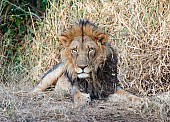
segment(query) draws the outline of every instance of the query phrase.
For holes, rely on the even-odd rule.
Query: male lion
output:
[[[80,22],[62,34],[59,39],[63,45],[63,49],[61,51],[61,60],[59,64],[58,64],[52,69],[45,74],[42,80],[33,90],[33,92],[37,92],[42,91],[49,87],[52,84],[56,83],[55,91],[59,92],[64,91],[67,93],[70,92],[73,97],[74,102],[77,103],[90,101],[94,98],[100,99],[107,98],[111,94],[117,94],[130,100],[137,100],[141,101],[142,99],[135,96],[125,91],[118,86],[117,71],[117,55],[115,50],[109,45],[108,40],[108,35],[106,34],[94,24],[86,20],[80,20]]]

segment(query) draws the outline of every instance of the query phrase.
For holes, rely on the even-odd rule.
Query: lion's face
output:
[[[93,63],[91,62],[94,62],[98,51],[98,47],[96,43],[89,37],[87,36],[83,36],[85,37],[77,36],[79,37],[75,37],[73,41],[71,42],[69,47],[71,54],[72,60],[74,64],[74,69],[77,74],[77,77],[80,78],[85,78],[90,77],[90,74],[93,68],[92,69],[92,65]]]
[[[66,65],[67,73],[68,73],[70,77],[74,78],[78,77],[79,78],[88,78],[92,76],[91,74],[96,72],[98,67],[103,63],[106,58],[106,45],[105,45],[108,39],[108,35],[106,34],[105,34],[95,26],[88,22],[86,23],[81,23],[73,28],[66,32],[61,35],[60,40],[62,43],[64,48],[63,49],[61,52],[61,56],[62,62],[64,62]]]

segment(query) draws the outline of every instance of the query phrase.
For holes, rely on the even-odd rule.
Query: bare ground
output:
[[[8,86],[0,85],[0,122],[40,122],[38,121],[45,122],[85,122],[148,122],[146,121],[155,122],[170,122],[170,92],[165,93],[161,95],[148,98],[151,101],[141,105],[135,105],[131,103],[127,103],[125,100],[117,98],[113,101],[107,100],[94,100],[88,105],[83,106],[79,107],[75,107],[74,103],[72,101],[70,96],[58,96],[54,91],[50,91],[35,95],[31,95],[24,92],[30,90],[33,86],[27,83],[21,84],[15,84]]]

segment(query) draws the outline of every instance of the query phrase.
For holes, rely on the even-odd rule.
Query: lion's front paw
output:
[[[130,95],[129,97],[128,95],[128,99],[131,103],[136,104],[144,104],[150,100],[146,98],[144,98],[138,97],[134,95]]]
[[[91,103],[91,99],[90,94],[78,92],[79,93],[74,94],[74,103],[77,105],[85,105],[89,103],[90,101]]]

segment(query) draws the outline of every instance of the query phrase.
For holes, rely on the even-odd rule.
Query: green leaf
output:
[[[23,25],[21,26],[20,27],[20,34],[24,33],[26,30],[25,26]]]
[[[21,22],[21,18],[17,17],[16,18],[16,26],[19,26]]]

